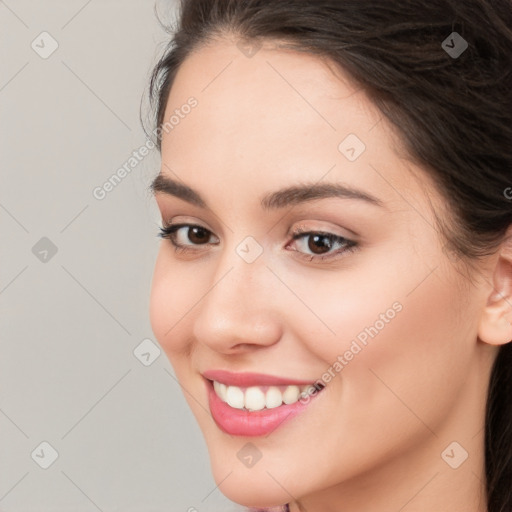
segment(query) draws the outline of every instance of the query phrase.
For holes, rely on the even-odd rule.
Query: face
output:
[[[221,491],[234,501],[251,507],[276,505],[369,475],[415,468],[438,455],[451,441],[479,431],[483,396],[466,397],[465,390],[481,360],[481,349],[475,342],[481,296],[473,292],[446,253],[435,225],[432,207],[442,212],[442,200],[425,172],[401,156],[396,137],[369,99],[342,72],[317,57],[267,45],[248,57],[227,39],[193,53],[180,68],[169,96],[165,120],[177,115],[180,119],[163,135],[161,176],[155,194],[164,225],[178,226],[161,241],[152,284],[150,317],[155,336],[169,358],[208,445],[213,473]],[[323,389],[297,401],[297,393],[316,381]],[[182,108],[192,95],[198,101],[194,108]],[[217,398],[211,380],[220,382]]]

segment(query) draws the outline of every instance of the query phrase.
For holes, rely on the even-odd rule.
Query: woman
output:
[[[152,186],[162,217],[162,242],[153,277],[150,314],[154,333],[170,360],[207,443],[215,480],[226,497],[247,507],[297,511],[389,512],[508,512],[512,510],[512,347],[512,6],[508,0],[435,1],[286,0],[184,0],[174,38],[152,74],[151,89],[157,112],[157,137],[163,165]]]

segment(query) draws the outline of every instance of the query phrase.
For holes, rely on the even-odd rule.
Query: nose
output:
[[[270,346],[278,342],[282,335],[281,322],[282,316],[278,314],[275,290],[276,285],[275,277],[266,266],[263,256],[254,262],[248,263],[241,258],[233,250],[232,255],[223,259],[222,265],[218,265],[208,287],[208,291],[200,303],[193,326],[193,334],[198,343],[203,344],[217,352],[225,354],[233,354]]]

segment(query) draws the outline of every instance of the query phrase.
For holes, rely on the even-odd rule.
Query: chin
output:
[[[284,484],[277,484],[281,479],[278,467],[273,471],[271,465],[266,464],[263,457],[255,466],[248,468],[241,463],[230,449],[220,450],[214,448],[210,456],[211,471],[214,479],[221,493],[230,500],[246,507],[274,507],[281,506],[289,502],[294,495],[295,489],[289,488]]]
[[[291,500],[291,496],[276,483],[274,481],[270,475],[266,474],[266,478],[260,480],[256,480],[246,476],[242,478],[237,478],[233,472],[228,478],[224,475],[218,479],[214,474],[216,483],[222,482],[219,486],[220,491],[230,500],[246,507],[253,507],[258,508],[283,506]],[[225,479],[222,483],[223,477]]]

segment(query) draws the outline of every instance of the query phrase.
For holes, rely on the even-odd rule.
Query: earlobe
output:
[[[478,332],[478,336],[481,341],[493,345],[503,345],[512,341],[512,227],[511,225],[500,248],[498,257],[492,277],[492,283],[493,287],[481,315]]]
[[[502,307],[492,307],[488,306],[482,314],[479,327],[478,336],[481,341],[491,345],[503,345],[512,341],[512,325]],[[511,306],[508,306],[509,316],[510,317]]]

